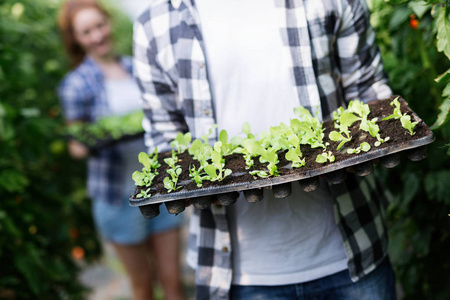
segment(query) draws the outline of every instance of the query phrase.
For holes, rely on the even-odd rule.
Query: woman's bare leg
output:
[[[180,253],[179,229],[173,229],[171,230],[156,234],[151,237],[150,243],[154,251],[158,277],[164,291],[164,300],[181,300],[185,299],[182,288],[181,277],[180,259],[179,257]]]
[[[137,245],[122,245],[112,243],[115,250],[126,270],[129,276],[132,288],[134,300],[153,300],[153,283],[152,272],[148,258],[148,251],[145,244]]]

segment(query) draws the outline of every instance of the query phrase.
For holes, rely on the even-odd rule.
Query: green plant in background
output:
[[[450,30],[449,1],[440,1],[368,0],[369,6],[372,12],[371,22],[375,29],[377,42],[381,50],[384,64],[391,80],[390,84],[395,94],[402,95],[412,109],[428,124],[432,124],[435,142],[428,147],[428,158],[419,162],[409,162],[403,159],[401,167],[388,170],[378,169],[395,198],[388,211],[388,218],[390,233],[390,251],[398,282],[402,288],[405,299],[430,299],[434,300],[447,299],[450,292],[448,277],[450,270],[450,257],[447,253],[450,246],[450,229],[448,225],[450,208],[450,191],[447,186],[450,181],[450,163],[448,147],[450,136],[449,120],[450,96],[450,43]]]
[[[67,155],[65,135],[66,130],[55,91],[59,82],[68,69],[56,24],[56,16],[60,1],[46,0],[2,0],[0,4],[0,280],[0,299],[86,299],[87,290],[78,280],[80,269],[72,254],[89,262],[99,257],[101,253],[100,245],[91,218],[91,202],[86,198],[85,167],[84,162],[74,161]],[[118,24],[124,30],[128,27],[128,33],[116,41],[124,45],[129,39],[127,48],[131,50],[131,22]]]

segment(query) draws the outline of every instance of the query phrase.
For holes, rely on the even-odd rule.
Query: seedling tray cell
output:
[[[169,193],[160,185],[150,187],[151,196],[147,198],[135,198],[141,189],[138,187],[129,199],[129,205],[138,207],[145,206],[150,207],[154,204],[179,200],[191,199],[195,207],[202,209],[211,205],[211,196],[216,194],[221,205],[230,205],[234,203],[235,199],[233,192],[243,191],[248,202],[259,202],[262,198],[262,188],[272,188],[276,198],[283,198],[290,194],[290,182],[299,181],[304,190],[313,192],[319,185],[319,176],[325,175],[331,184],[338,184],[345,180],[347,171],[354,172],[360,176],[366,176],[372,172],[374,163],[379,162],[386,168],[392,168],[400,164],[400,154],[406,152],[408,158],[413,161],[417,161],[426,157],[426,146],[434,141],[433,133],[427,126],[408,106],[406,102],[400,98],[402,112],[406,112],[411,116],[411,120],[419,122],[413,130],[417,133],[411,136],[400,124],[400,120],[389,120],[381,122],[390,122],[384,132],[380,124],[380,134],[387,134],[390,127],[398,127],[405,132],[401,138],[391,137],[391,139],[378,147],[372,146],[368,152],[362,152],[358,154],[349,154],[336,150],[337,142],[333,142],[327,139],[329,131],[333,129],[332,121],[327,121],[323,123],[326,138],[330,143],[326,150],[332,150],[336,157],[336,161],[332,163],[327,162],[323,164],[314,163],[317,155],[323,152],[319,149],[302,149],[303,155],[309,159],[306,166],[295,169],[290,168],[290,163],[279,164],[280,176],[265,178],[253,177],[245,170],[235,171],[221,182],[213,182],[198,189],[188,176],[180,177],[178,184],[183,187],[177,191]],[[389,104],[395,97],[378,101],[376,105],[370,104],[372,117],[377,117],[381,119],[391,114],[393,109]],[[174,204],[165,203],[178,214],[183,208],[173,208]],[[365,139],[367,135],[356,137],[356,145]],[[183,158],[179,155],[181,168],[189,168],[183,164]],[[164,153],[160,153],[160,159],[164,158]],[[176,202],[182,207],[181,202]],[[227,156],[225,162],[227,168]],[[170,156],[167,152],[165,157]]]

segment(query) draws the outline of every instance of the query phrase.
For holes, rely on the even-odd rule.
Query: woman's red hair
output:
[[[86,54],[85,52],[76,40],[73,28],[73,21],[77,13],[82,10],[88,8],[94,8],[96,9],[109,18],[109,13],[103,8],[98,4],[96,0],[67,0],[62,6],[59,13],[58,19],[58,23],[59,27],[62,37],[65,48],[71,60],[71,64],[72,68],[77,67],[83,60]]]

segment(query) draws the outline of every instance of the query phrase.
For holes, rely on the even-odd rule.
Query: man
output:
[[[169,149],[169,142],[180,132],[190,131],[197,138],[206,134],[213,124],[218,124],[218,131],[225,128],[230,136],[239,135],[242,123],[249,122],[253,132],[258,133],[293,117],[293,108],[302,105],[321,119],[328,119],[332,111],[354,99],[366,102],[387,98],[391,95],[383,69],[373,30],[369,23],[369,14],[364,0],[255,0],[239,1],[195,0],[162,0],[153,2],[150,8],[141,15],[135,25],[134,40],[135,73],[141,88],[147,122],[147,144],[150,148]],[[349,173],[345,183],[332,187],[323,182],[320,189],[311,193],[303,192],[295,182],[292,195],[284,199],[274,199],[269,190],[264,191],[264,200],[257,203],[247,203],[241,195],[236,204],[226,208],[216,205],[194,213],[191,219],[188,261],[196,270],[197,299],[395,299],[393,271],[387,258],[387,236],[384,220],[384,212],[387,202],[373,176],[359,178]],[[217,132],[213,132],[212,138],[217,138]]]

